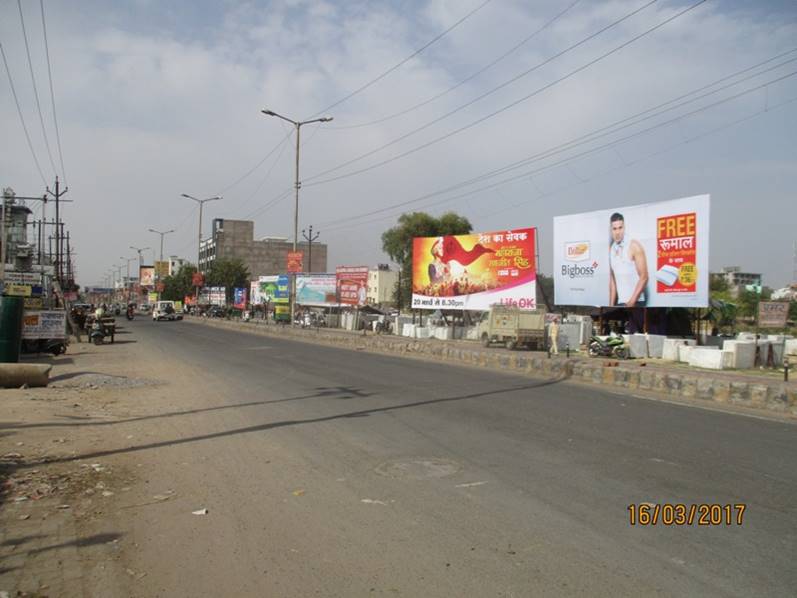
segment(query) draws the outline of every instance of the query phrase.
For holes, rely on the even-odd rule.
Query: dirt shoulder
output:
[[[144,574],[128,566],[125,553],[132,544],[136,505],[159,500],[145,482],[146,461],[143,456],[114,451],[148,434],[143,426],[132,423],[122,428],[112,424],[144,417],[158,411],[158,403],[167,388],[165,372],[156,358],[137,345],[133,334],[122,330],[114,345],[71,344],[66,355],[55,357],[25,357],[24,361],[53,364],[50,387],[38,389],[0,389],[0,531],[0,591],[12,596],[127,596]],[[160,500],[171,500],[167,489],[163,489]]]

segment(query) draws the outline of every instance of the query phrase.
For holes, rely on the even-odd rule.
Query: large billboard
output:
[[[250,301],[252,304],[277,303],[289,303],[290,293],[290,281],[287,275],[270,275],[266,276],[260,276],[257,281],[252,281],[250,289]]]
[[[155,271],[154,267],[150,266],[140,266],[139,281],[141,286],[154,286],[154,277]]]
[[[297,304],[312,306],[324,306],[336,304],[336,274],[298,274],[296,281],[296,300]]]
[[[706,195],[685,198],[641,205],[609,209],[554,218],[554,267],[555,303],[561,305],[621,306],[632,307],[708,307],[709,273],[708,266],[710,197]]]
[[[440,237],[422,237],[413,239],[412,307],[419,309],[487,310],[496,304],[516,306],[525,309],[536,309],[536,290],[535,227],[494,232]]]
[[[345,266],[340,266],[336,268],[336,284],[339,303],[346,305],[360,306],[365,305],[367,296],[368,276],[368,267],[364,266],[357,266],[353,267]]]

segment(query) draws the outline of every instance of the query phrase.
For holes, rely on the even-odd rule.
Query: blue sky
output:
[[[284,195],[293,181],[293,149],[283,122],[259,114],[265,106],[294,118],[308,118],[380,75],[483,2],[478,0],[323,2],[73,2],[47,0],[45,6],[59,122],[71,200],[65,214],[78,250],[78,274],[82,284],[94,284],[134,246],[156,246],[157,238],[146,229],[178,229],[167,238],[166,253],[195,256],[197,213],[181,192],[203,197],[223,193],[224,200],[207,205],[205,235],[212,217],[255,219],[256,235],[292,235],[292,204]],[[711,0],[608,57],[488,119],[441,141],[436,140],[539,90],[691,4],[659,0],[626,21],[469,106],[455,110],[647,3],[640,1],[578,2],[538,35],[485,72],[429,104],[375,125],[352,128],[405,110],[444,91],[497,58],[573,3],[492,0],[435,44],[375,84],[332,109],[333,123],[303,128],[300,229],[312,224],[329,246],[329,266],[383,262],[379,237],[401,211],[397,209],[363,219],[359,215],[420,197],[557,146],[797,47],[797,7],[790,1],[747,2]],[[531,173],[501,185],[445,202],[446,193],[410,205],[435,213],[451,208],[469,217],[476,230],[539,226],[542,271],[551,272],[552,216],[708,193],[712,195],[711,269],[729,264],[764,273],[765,283],[778,288],[792,279],[792,244],[797,238],[797,100],[796,51],[749,73],[750,79],[646,122],[511,173]],[[0,2],[0,36],[34,146],[49,184],[53,177],[36,111],[16,1]],[[0,94],[0,118],[6,151],[0,153],[0,183],[28,196],[42,193],[42,187],[3,72]],[[54,139],[38,2],[22,2],[47,134]],[[429,147],[357,175],[322,184],[322,173],[418,130],[414,134],[331,174],[347,174],[431,142]],[[680,120],[581,157],[576,154],[679,116]],[[249,176],[236,182],[274,148],[273,153]]]

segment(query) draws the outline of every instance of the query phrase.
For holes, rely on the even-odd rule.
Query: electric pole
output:
[[[320,235],[320,231],[313,235],[313,227],[314,226],[310,225],[309,230],[309,235],[303,228],[302,233],[303,238],[308,242],[308,265],[307,272],[310,273],[312,272],[312,244],[317,240]]]

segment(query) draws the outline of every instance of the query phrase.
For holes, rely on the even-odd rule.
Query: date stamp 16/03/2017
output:
[[[693,525],[706,526],[724,526],[742,525],[744,515],[747,505],[743,503],[724,504],[714,503],[691,504],[675,503],[633,503],[628,505],[629,523],[633,526],[651,526],[655,525],[676,526],[689,526]]]

